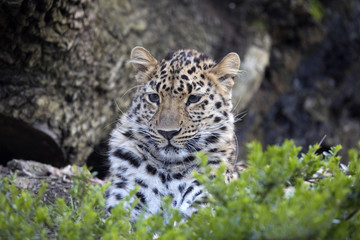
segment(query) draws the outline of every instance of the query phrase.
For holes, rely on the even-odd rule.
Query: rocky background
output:
[[[335,144],[343,144],[343,154],[360,140],[360,43],[360,2],[355,0],[336,1],[332,0],[244,0],[240,1],[190,0],[165,1],[127,0],[12,0],[0,2],[0,164],[4,165],[12,159],[34,160],[61,167],[71,164],[82,165],[86,163],[101,172],[106,168],[105,158],[107,137],[117,118],[129,105],[135,84],[133,70],[127,63],[131,49],[139,44],[150,50],[156,58],[162,59],[168,51],[183,48],[193,48],[206,53],[218,60],[231,51],[239,52],[242,62],[242,72],[237,78],[237,83],[234,89],[234,103],[240,119],[246,111],[246,116],[237,123],[240,151],[239,158],[243,159],[246,153],[244,146],[246,142],[257,139],[265,144],[277,144],[288,138],[294,139],[296,144],[306,147],[319,142],[327,136],[322,144],[324,151]]]

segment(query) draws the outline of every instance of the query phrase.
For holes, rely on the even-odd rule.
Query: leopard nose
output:
[[[162,130],[158,130],[159,135],[160,134],[168,140],[172,139],[172,138],[180,133],[181,129],[179,130],[172,130],[168,131]]]

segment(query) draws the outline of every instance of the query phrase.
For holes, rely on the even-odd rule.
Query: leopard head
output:
[[[144,47],[135,47],[131,53],[131,62],[137,71],[136,76],[138,87],[132,106],[129,112],[130,118],[135,119],[142,132],[160,155],[164,159],[170,161],[183,158],[193,152],[202,150],[211,145],[221,143],[229,131],[233,131],[233,121],[231,97],[231,90],[234,83],[233,78],[238,72],[240,65],[240,57],[235,53],[230,53],[223,58],[221,62],[217,64],[207,56],[194,50],[182,50],[171,52],[162,60],[158,62]]]

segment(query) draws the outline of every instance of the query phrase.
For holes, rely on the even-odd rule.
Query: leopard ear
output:
[[[134,66],[138,73],[139,72],[145,72],[149,70],[153,67],[158,63],[156,59],[151,55],[149,51],[142,47],[138,46],[132,49],[130,59],[131,57],[130,63]]]
[[[238,74],[240,66],[240,57],[235,53],[234,52],[227,54],[221,61],[221,62],[214,66],[214,67],[211,71],[216,77],[218,82],[223,89],[228,91],[231,90],[231,89],[234,84],[233,77],[234,77]]]

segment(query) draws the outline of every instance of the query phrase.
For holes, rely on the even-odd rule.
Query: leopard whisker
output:
[[[247,114],[247,112],[245,111],[242,112],[234,116],[234,120],[235,118],[234,122],[236,123],[243,120],[243,119]]]

